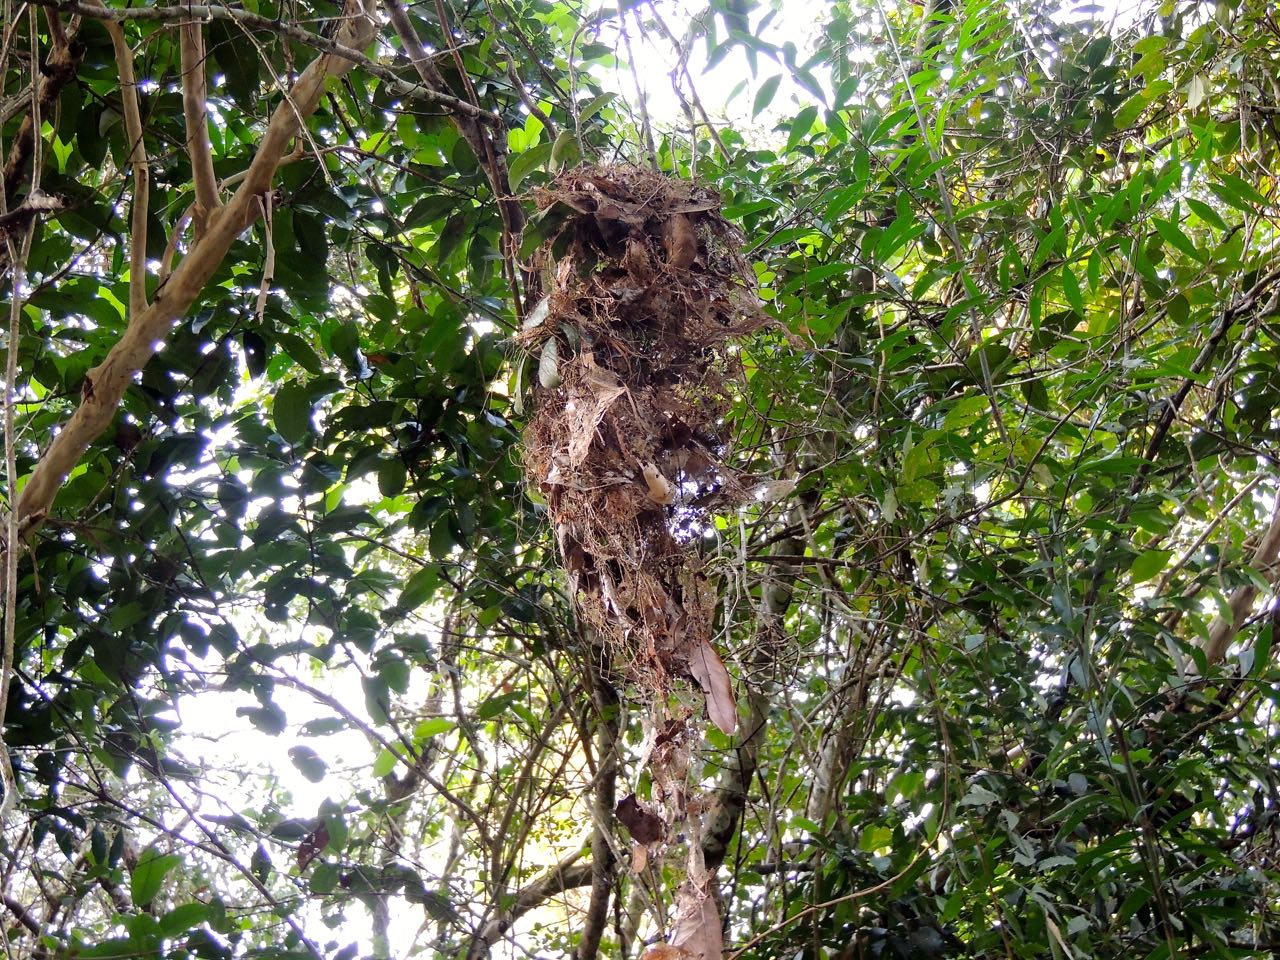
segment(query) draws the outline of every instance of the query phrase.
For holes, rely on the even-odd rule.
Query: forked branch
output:
[[[271,116],[258,150],[232,198],[210,217],[205,235],[196,241],[149,305],[132,312],[127,330],[101,364],[89,371],[83,383],[81,404],[44,452],[29,479],[16,508],[20,533],[28,534],[43,522],[63,481],[91,443],[111,423],[125,390],[204,289],[240,232],[253,219],[259,196],[269,188],[273,177],[305,119],[315,111],[328,79],[346,74],[353,66],[352,61],[327,53],[312,61]],[[372,43],[378,26],[372,0],[349,0],[336,36],[339,43],[360,50]]]

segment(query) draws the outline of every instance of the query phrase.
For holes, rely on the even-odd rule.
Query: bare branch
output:
[[[149,165],[144,141],[132,52],[119,23],[107,20],[105,26],[111,38],[120,79],[120,85],[126,134],[130,148],[129,161],[132,169],[134,186],[131,213],[129,307],[130,320],[144,312],[147,307],[146,280],[146,257],[147,221],[149,206]]]
[[[517,891],[509,906],[499,911],[475,936],[467,955],[469,960],[478,960],[488,955],[490,948],[524,915],[552,898],[569,890],[591,884],[593,875],[593,865],[589,862],[579,862],[581,850],[563,860],[548,871]]]
[[[0,895],[0,901],[17,919],[26,929],[34,935],[39,936],[40,932],[39,924],[29,910],[17,900],[6,893]]]
[[[180,25],[180,44],[182,68],[182,88],[187,150],[191,164],[196,203],[193,214],[194,234],[197,239],[202,235],[209,215],[220,206],[208,129],[207,110],[207,85],[203,31],[198,22],[191,22]]]

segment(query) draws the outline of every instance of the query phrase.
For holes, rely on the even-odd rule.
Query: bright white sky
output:
[[[811,93],[796,83],[786,65],[759,53],[754,72],[746,52],[739,45],[706,73],[707,44],[700,38],[689,47],[688,70],[700,100],[713,121],[724,122],[742,132],[766,136],[779,120],[793,118],[799,110],[815,101]],[[687,129],[687,121],[671,75],[677,65],[678,53],[670,41],[657,30],[640,36],[634,28],[630,31],[637,67],[634,77],[625,65],[611,75],[601,77],[607,88],[619,93],[626,101],[635,101],[637,79],[653,124],[661,130]],[[759,38],[778,47],[791,43],[798,49],[797,63],[804,64],[823,26],[821,12],[825,5],[815,0],[770,0],[751,14],[753,27],[772,10],[776,11]],[[1143,10],[1151,7],[1153,0],[1064,0],[1060,20],[1066,22],[1096,17],[1117,31],[1133,24]],[[673,34],[682,40],[692,20],[705,9],[706,4],[688,0],[664,0],[655,5]],[[776,75],[782,79],[770,105],[756,119],[751,117],[754,98],[761,85]],[[878,23],[867,22],[859,31],[867,38],[883,32]],[[820,84],[829,91],[829,72],[820,68],[812,70]],[[725,40],[723,21],[716,19],[717,38]],[[612,34],[598,38],[603,42],[614,42]],[[615,9],[612,0],[604,0],[605,9]],[[619,56],[625,59],[625,49],[619,41]]]

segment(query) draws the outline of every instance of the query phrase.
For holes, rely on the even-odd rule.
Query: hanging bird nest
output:
[[[753,272],[740,252],[741,236],[719,213],[720,198],[707,188],[632,166],[573,169],[536,194],[541,245],[535,255],[548,295],[530,315],[517,339],[539,361],[535,408],[525,429],[525,472],[545,498],[579,614],[613,650],[633,681],[663,693],[672,678],[692,678],[706,694],[710,719],[728,733],[737,720],[729,676],[711,641],[716,600],[696,549],[713,511],[747,498],[745,481],[729,466],[731,385],[741,369],[730,341],[768,323],[758,303]]]

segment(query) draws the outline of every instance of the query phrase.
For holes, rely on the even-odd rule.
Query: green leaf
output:
[[[581,145],[572,131],[565,129],[558,134],[551,151],[551,161],[553,168],[562,169],[572,166],[580,161],[583,155]]]
[[[1218,212],[1208,204],[1193,198],[1186,198],[1186,202],[1192,211],[1204,222],[1222,230],[1229,229],[1228,225]]]
[[[1154,549],[1143,552],[1136,557],[1130,568],[1130,575],[1133,583],[1141,583],[1151,579],[1163,571],[1172,556],[1172,551]]]
[[[1146,109],[1150,102],[1144,92],[1139,92],[1130,97],[1115,113],[1113,124],[1115,129],[1123,131],[1130,127]]]
[[[433,250],[434,255],[441,264],[447,260],[454,251],[458,249],[473,222],[466,214],[458,213],[449,218],[442,229]]]
[[[277,331],[274,336],[277,344],[296,362],[308,372],[314,375],[319,375],[323,373],[323,364],[319,357],[312,348],[302,337],[287,331]]]
[[[318,862],[312,871],[310,877],[310,887],[313,894],[319,896],[325,896],[333,892],[337,887],[339,880],[339,870],[333,865],[326,862]]]
[[[1192,259],[1199,261],[1204,259],[1191,240],[1181,229],[1178,225],[1161,218],[1153,218],[1153,224],[1164,241]]]
[[[167,874],[182,862],[182,858],[175,854],[161,854],[153,849],[148,849],[142,853],[131,872],[130,887],[131,898],[134,905],[139,908],[143,908],[150,904],[158,893]]]
[[[203,903],[188,903],[179,906],[162,916],[159,921],[160,932],[167,937],[173,937],[199,926],[210,916],[211,908]]]
[[[207,48],[219,71],[223,75],[226,88],[239,107],[247,111],[253,111],[257,106],[260,61],[255,45],[247,40],[242,27],[224,20],[214,19],[207,24]]]
[[[765,80],[757,92],[753,102],[752,115],[753,119],[769,106],[777,92],[781,79],[781,75],[774,75]]]
[[[431,599],[440,581],[439,572],[434,564],[420,568],[414,573],[405,584],[399,599],[399,606],[407,611],[413,611]]]
[[[1218,181],[1235,196],[1264,210],[1273,206],[1273,201],[1261,193],[1250,183],[1237,175],[1224,172],[1217,174]]]
[[[596,115],[605,106],[617,98],[617,94],[612,92],[608,92],[596,96],[581,109],[578,116],[579,123],[584,124]]]
[[[273,420],[277,433],[288,443],[295,445],[309,434],[312,428],[311,420],[312,408],[309,393],[304,385],[296,382],[289,382],[279,389],[273,403]]]
[[[238,707],[235,715],[247,717],[256,728],[269,735],[276,736],[284,732],[287,725],[287,717],[283,710],[273,702],[268,702],[260,706],[254,707]]]
[[[435,736],[448,732],[456,727],[456,721],[445,717],[432,717],[419,722],[415,728],[413,736],[415,744],[420,745]]]
[[[511,160],[509,168],[509,182],[513,190],[517,189],[526,177],[534,171],[540,169],[551,157],[554,146],[550,143],[541,143],[518,155]]]
[[[479,720],[492,720],[507,710],[513,702],[524,697],[524,693],[520,691],[515,691],[490,698],[479,705],[474,713]]]
[[[396,754],[385,748],[380,750],[374,762],[372,769],[373,776],[379,778],[385,777],[392,772],[399,760]]]
[[[406,229],[421,227],[445,218],[455,212],[460,204],[459,198],[455,195],[447,193],[429,195],[415,203],[403,219],[403,224]]]
[[[382,461],[379,466],[377,478],[379,492],[385,497],[394,497],[401,493],[405,487],[407,476],[407,470],[403,460],[396,455]]]
[[[1063,265],[1062,272],[1063,290],[1069,304],[1074,311],[1082,317],[1086,315],[1086,305],[1082,290],[1078,279],[1069,266]]]
[[[785,151],[789,152],[797,146],[809,133],[812,128],[817,116],[817,108],[811,105],[802,109],[791,124],[790,133]]]

